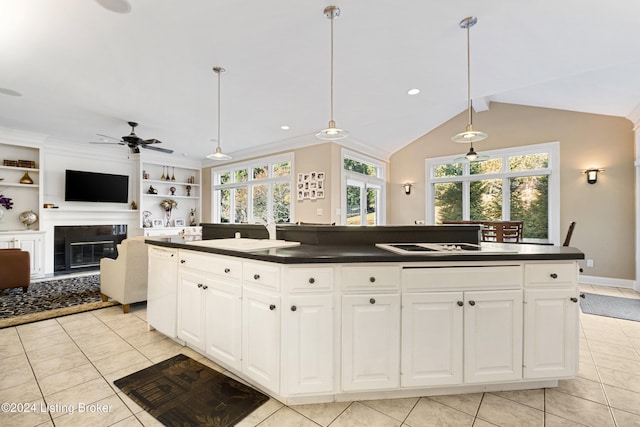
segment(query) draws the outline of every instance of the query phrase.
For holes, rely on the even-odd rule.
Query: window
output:
[[[559,144],[558,142],[483,152],[481,154],[490,158],[477,162],[460,162],[453,156],[430,159],[426,160],[427,192],[427,222],[438,224],[445,221],[520,220],[524,221],[523,237],[530,241],[551,242],[559,242],[559,174],[558,170]]]
[[[385,223],[385,210],[384,181],[386,168],[385,164],[362,155],[343,150],[342,160],[343,166],[343,208],[342,223],[348,225],[379,225]]]
[[[227,165],[212,169],[213,195],[212,209],[214,222],[229,223],[253,222],[257,219],[268,222],[271,217],[278,223],[291,222],[292,214],[291,194],[292,182],[292,164],[293,155],[288,155],[257,159],[249,163]]]

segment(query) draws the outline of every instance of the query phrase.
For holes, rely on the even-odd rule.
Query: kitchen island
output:
[[[551,387],[560,379],[575,377],[578,364],[578,260],[585,257],[578,249],[552,246],[481,244],[486,252],[401,255],[376,246],[372,241],[443,242],[442,228],[426,227],[377,227],[365,236],[358,227],[327,227],[328,236],[320,228],[279,229],[279,238],[294,233],[301,245],[252,251],[230,250],[177,238],[149,239],[149,285],[147,319],[151,327],[199,352],[275,398],[291,404]],[[477,243],[477,229],[445,228],[447,243]]]

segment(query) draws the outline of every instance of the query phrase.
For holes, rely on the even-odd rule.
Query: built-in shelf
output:
[[[53,212],[57,211],[68,212],[84,212],[105,213],[125,213],[138,214],[139,212],[138,210],[124,209],[98,209],[80,208],[76,208],[64,207],[62,208],[47,208],[43,209],[43,212]]]
[[[0,170],[4,169],[5,170],[9,170],[28,171],[38,173],[39,171],[39,169],[35,168],[17,167],[11,166],[4,166],[0,165]]]
[[[199,184],[190,183],[184,182],[180,182],[174,181],[145,179],[141,181],[144,183],[155,184],[166,184],[179,185],[195,187],[199,187],[201,185]]]
[[[7,183],[3,181],[0,181],[0,188],[5,187],[24,187],[39,188],[39,185],[37,184],[29,184],[11,183]]]
[[[156,194],[143,194],[143,196],[148,197],[153,197],[167,199],[165,198],[182,199],[192,199],[196,200],[200,199],[198,197],[190,196],[183,196],[167,194],[166,195]]]

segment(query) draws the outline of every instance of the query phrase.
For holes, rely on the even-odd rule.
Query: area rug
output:
[[[21,288],[7,289],[0,292],[0,328],[3,328],[97,309],[117,304],[115,301],[102,302],[100,294],[100,277],[98,273],[93,275],[56,279],[31,283],[26,294]]]
[[[640,299],[634,299],[587,293],[584,293],[585,297],[580,299],[580,305],[583,313],[623,319],[635,321],[640,321]]]
[[[182,354],[180,354],[164,361],[115,381],[114,384],[146,411],[166,426],[209,426],[216,427],[233,426],[269,399],[265,394],[230,378]]]

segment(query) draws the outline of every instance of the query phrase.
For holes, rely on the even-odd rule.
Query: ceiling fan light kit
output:
[[[217,125],[217,146],[214,153],[206,156],[206,158],[213,160],[221,161],[226,160],[230,160],[232,157],[223,153],[220,144],[220,123],[221,111],[220,107],[221,103],[220,101],[221,97],[220,92],[220,74],[226,71],[223,67],[213,67],[213,71],[217,74],[218,102]]]
[[[337,128],[333,116],[333,100],[334,84],[333,80],[334,70],[334,38],[333,25],[334,19],[340,16],[341,10],[336,6],[327,6],[323,12],[325,17],[331,21],[331,28],[330,32],[331,36],[330,59],[330,120],[327,128],[322,130],[316,134],[316,138],[324,140],[337,140],[345,138],[350,134],[344,129]]]
[[[473,130],[472,117],[471,85],[470,58],[470,28],[477,23],[477,17],[471,16],[463,19],[459,24],[462,29],[466,29],[467,33],[467,83],[468,117],[468,123],[464,132],[459,133],[452,137],[452,141],[460,143],[471,143],[480,141],[485,139],[489,136],[485,132]],[[470,152],[475,153],[472,146]],[[467,159],[471,160],[468,154]]]

